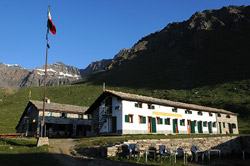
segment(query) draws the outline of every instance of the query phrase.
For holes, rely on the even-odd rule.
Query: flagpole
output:
[[[48,55],[49,41],[48,36],[49,38],[49,27],[47,27],[47,31],[46,38],[47,42],[46,51],[46,56],[45,67],[45,71],[44,86],[44,92],[43,107],[43,117],[41,127],[41,137],[45,137],[45,131],[46,133],[45,128],[45,112],[46,96],[46,88],[47,72],[47,63]],[[50,6],[49,7],[50,9]]]

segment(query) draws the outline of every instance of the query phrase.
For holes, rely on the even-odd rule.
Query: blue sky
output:
[[[208,9],[218,9],[224,6],[233,5],[250,5],[250,0],[155,0],[0,0],[0,13],[1,23],[0,30],[1,34],[0,47],[0,62],[7,64],[18,64],[28,69],[32,69],[44,65],[45,61],[46,45],[46,40],[47,6],[51,4],[51,13],[53,22],[57,29],[57,35],[49,35],[50,45],[48,63],[51,64],[60,61],[66,64],[80,68],[84,68],[93,61],[104,59],[113,58],[122,48],[130,48],[139,40],[146,35],[162,29],[169,23],[178,22],[189,19],[189,17],[197,11],[202,11]]]

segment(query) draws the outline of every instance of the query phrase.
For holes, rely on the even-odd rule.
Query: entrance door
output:
[[[177,119],[173,119],[173,133],[178,133],[178,124],[177,121],[178,123]]]
[[[156,133],[156,118],[152,118],[152,133]]]
[[[203,133],[202,128],[202,121],[198,121],[198,131],[199,133]]]
[[[195,121],[191,121],[191,133],[195,133]]]
[[[228,123],[229,134],[233,134],[233,131],[232,124]]]
[[[148,133],[152,133],[152,117],[148,117]]]
[[[112,116],[112,133],[116,133],[117,127],[117,119],[115,115],[113,118]]]
[[[189,120],[187,120],[187,129],[189,135],[191,132],[191,121]]]
[[[213,123],[209,122],[208,121],[208,125],[209,133],[212,133],[212,128],[211,124]]]
[[[219,122],[219,126],[220,134],[222,134],[221,122]]]

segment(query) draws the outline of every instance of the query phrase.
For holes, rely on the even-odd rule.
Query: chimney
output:
[[[46,103],[50,104],[50,99],[46,98]]]

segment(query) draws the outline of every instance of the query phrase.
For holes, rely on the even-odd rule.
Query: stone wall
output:
[[[123,143],[124,144],[117,145],[110,147],[107,148],[107,156],[114,156],[124,154],[127,149],[128,145],[134,143],[139,145],[141,152],[145,151],[148,147],[155,147],[157,150],[159,147],[159,145],[163,145],[167,146],[172,150],[176,150],[179,148],[181,148],[189,154],[191,154],[190,150],[192,145],[199,146],[205,150],[214,149],[219,149],[221,150],[221,154],[225,155],[235,153],[241,153],[243,149],[242,147],[246,147],[244,151],[250,151],[250,136],[241,137],[239,136],[225,136],[223,137],[215,137],[197,138],[193,138],[171,139],[156,139],[134,140],[129,140]]]

